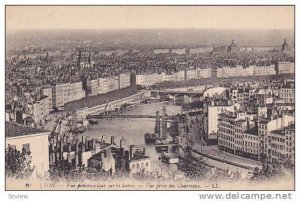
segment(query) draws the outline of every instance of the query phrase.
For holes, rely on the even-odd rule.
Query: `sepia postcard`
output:
[[[5,187],[6,191],[17,190],[63,190],[72,191],[103,190],[192,191],[251,190],[295,190],[295,5],[255,5],[173,6],[85,5],[5,5]]]

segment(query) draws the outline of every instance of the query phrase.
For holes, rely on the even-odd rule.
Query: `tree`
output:
[[[35,167],[31,167],[31,160],[30,151],[23,149],[22,152],[21,152],[16,149],[9,146],[6,150],[5,153],[5,168],[6,176],[8,177],[12,177],[18,179],[22,179],[30,177]]]

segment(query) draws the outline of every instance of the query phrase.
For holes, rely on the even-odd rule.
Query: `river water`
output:
[[[155,118],[133,118],[123,119],[119,118],[115,119],[98,119],[99,124],[94,125],[90,125],[88,130],[81,136],[87,136],[90,138],[100,138],[105,135],[109,142],[111,136],[115,136],[115,141],[118,146],[120,141],[123,136],[127,141],[127,145],[131,145],[142,146],[146,147],[146,153],[151,159],[151,171],[156,171],[160,173],[162,169],[168,169],[169,172],[177,171],[177,166],[173,164],[169,165],[161,163],[158,158],[161,154],[156,152],[154,146],[149,145],[145,145],[144,138],[144,133],[154,133],[155,122]],[[169,104],[166,102],[160,102],[158,103],[140,104],[135,108],[130,111],[125,112],[124,114],[154,115],[156,114],[156,111],[160,111],[160,115],[164,104],[166,106],[166,110],[168,115],[172,115],[180,113],[182,108],[181,106],[176,106]]]

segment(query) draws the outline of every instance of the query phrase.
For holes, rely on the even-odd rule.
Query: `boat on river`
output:
[[[94,125],[100,123],[96,120],[94,119],[90,119],[88,120],[89,124]]]

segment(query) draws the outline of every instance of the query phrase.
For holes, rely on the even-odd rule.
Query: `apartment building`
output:
[[[285,134],[284,128],[287,127],[291,126],[294,122],[294,117],[283,113],[282,115],[274,114],[272,115],[271,119],[260,119],[258,122],[258,134],[261,146],[260,147],[260,153],[265,155],[272,156],[272,158],[277,159],[279,155],[278,152],[282,153],[282,154],[286,155],[286,147],[283,147],[283,143],[287,143],[285,141],[285,135],[281,135],[284,133]],[[289,131],[287,135],[292,135],[292,130],[291,132]]]

